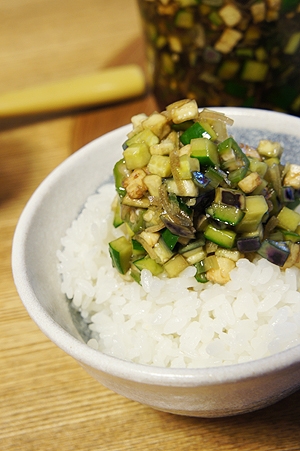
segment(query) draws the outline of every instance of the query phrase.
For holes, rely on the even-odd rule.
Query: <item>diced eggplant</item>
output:
[[[220,187],[216,189],[215,200],[216,203],[220,203],[238,208],[242,210],[246,209],[245,208],[245,198],[244,194],[237,190],[225,189]]]
[[[198,215],[199,215],[205,212],[206,210],[213,201],[215,197],[215,191],[213,188],[212,190],[205,192],[200,195],[196,198],[196,202],[194,208]]]
[[[285,186],[283,187],[282,188],[282,201],[285,202],[294,202],[295,200],[295,190],[293,187],[289,186]]]
[[[276,265],[282,267],[285,263],[290,253],[289,245],[285,242],[280,242],[266,239],[263,242],[259,250],[257,251],[259,255]]]
[[[255,252],[259,250],[261,246],[261,240],[259,236],[255,236],[251,237],[242,237],[238,238],[236,243],[237,245],[237,249],[242,253]]]
[[[211,179],[210,179],[203,173],[199,171],[193,171],[192,174],[192,178],[195,184],[200,188],[204,189],[211,183]]]

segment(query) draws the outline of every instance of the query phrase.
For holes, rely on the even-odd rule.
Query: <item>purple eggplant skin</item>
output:
[[[211,181],[205,174],[199,171],[193,171],[192,173],[192,177],[194,182],[198,187],[203,188],[203,189],[207,187]]]
[[[222,189],[221,194],[221,202],[227,205],[233,206],[237,208],[244,209],[245,205],[245,199],[243,194],[238,192],[235,193],[231,190]]]
[[[295,193],[295,189],[293,187],[289,186],[286,186],[282,187],[282,198],[284,202],[294,202],[296,199]]]
[[[285,263],[290,253],[289,247],[287,243],[283,241],[277,241],[265,239],[263,242],[259,250],[257,251],[259,255],[276,265],[282,267]]]
[[[261,245],[261,240],[259,236],[254,236],[256,237],[243,237],[238,239],[236,245],[237,243],[237,248],[241,253],[254,252],[258,251],[260,249]]]
[[[215,189],[212,189],[212,190],[202,193],[201,195],[196,198],[196,202],[194,207],[193,207],[195,211],[198,215],[204,213],[206,209],[210,206],[213,201],[215,197]]]

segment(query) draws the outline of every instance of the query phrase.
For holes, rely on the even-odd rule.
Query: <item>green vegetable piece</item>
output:
[[[154,145],[159,143],[159,138],[149,129],[145,129],[130,138],[124,143],[123,147],[124,151],[127,147],[134,145],[132,144],[141,143],[145,143],[149,146]]]
[[[264,216],[268,211],[268,205],[263,195],[251,195],[246,197],[245,215],[241,222],[237,225],[236,229],[238,233],[247,233],[256,231],[261,223]]]
[[[186,130],[184,131],[180,137],[180,140],[182,144],[186,145],[190,143],[192,139],[206,137],[204,138],[211,139],[211,135],[209,133],[199,122],[196,122]]]
[[[130,260],[132,253],[132,243],[126,237],[122,236],[114,240],[109,243],[109,251],[112,261],[113,266],[122,274],[124,274],[129,270],[130,266]]]
[[[284,242],[285,241],[289,241],[293,243],[299,243],[300,241],[300,235],[297,233],[285,230],[281,229],[280,231],[283,237]]]
[[[235,97],[243,98],[246,96],[247,92],[247,87],[241,83],[230,80],[228,80],[225,84],[224,91],[229,94]]]
[[[278,266],[283,266],[287,259],[290,253],[290,249],[286,242],[279,242],[267,239],[263,241],[263,242],[259,250],[257,251],[259,255],[266,259],[272,263]]]
[[[135,257],[141,256],[146,254],[146,252],[144,248],[141,243],[134,239],[132,239],[132,255]]]
[[[266,163],[257,159],[253,158],[249,158],[249,162],[250,162],[249,168],[251,172],[256,172],[263,178],[265,175],[267,171],[268,167]]]
[[[207,208],[206,213],[210,215],[214,219],[222,222],[226,224],[234,226],[240,223],[243,218],[245,214],[242,210],[234,206],[230,206],[225,204],[213,202],[209,208]]]
[[[195,275],[195,279],[200,283],[204,283],[208,282],[208,280],[205,273],[206,273],[206,269],[207,270],[205,266],[204,260],[202,260],[193,265],[195,266],[197,271]]]
[[[179,236],[174,234],[168,229],[164,229],[161,235],[165,243],[172,252],[177,243],[179,238]]]
[[[158,263],[150,257],[147,256],[143,258],[135,261],[134,260],[134,264],[141,272],[144,268],[145,269],[149,270],[154,276],[156,276],[160,274],[164,271],[163,266]]]
[[[229,249],[233,247],[235,243],[236,235],[235,231],[228,229],[219,229],[213,225],[212,224],[208,224],[204,231],[204,235],[206,239],[212,241],[212,242],[217,244],[222,247]]]
[[[121,215],[121,204],[118,200],[114,213],[113,225],[116,229],[117,228],[124,223],[124,222]]]
[[[300,0],[282,0],[281,3],[281,10],[283,13],[287,13],[291,11],[296,9],[300,2],[298,1]]]
[[[287,44],[284,49],[284,53],[290,55],[291,55],[295,54],[299,47],[300,43],[300,32],[296,32],[292,34]]]
[[[237,73],[239,69],[240,65],[240,63],[236,60],[226,60],[222,62],[222,63],[218,73],[219,77],[223,80],[231,80]]]
[[[191,157],[199,159],[200,165],[209,166],[219,166],[219,158],[217,149],[217,145],[214,142],[207,138],[200,138],[192,139],[190,143],[191,145]]]
[[[176,131],[184,131],[186,130],[194,124],[194,121],[193,120],[189,120],[176,124],[172,123],[171,128]]]
[[[130,174],[129,170],[127,169],[126,164],[124,159],[120,159],[115,165],[113,169],[113,175],[114,177],[116,190],[120,197],[124,197],[126,193],[126,189],[123,187],[123,183],[124,179],[128,177]]]
[[[286,230],[293,232],[297,229],[297,227],[300,222],[300,214],[284,206],[278,214],[277,216],[278,222],[278,226]]]
[[[185,269],[189,266],[188,262],[186,260],[182,255],[178,254],[177,254],[169,260],[164,264],[164,268],[170,278],[175,277],[176,277]]]
[[[182,247],[178,252],[179,253],[184,254],[182,253],[188,252],[197,248],[201,247],[205,245],[205,241],[204,236],[201,236],[201,237],[195,240],[191,240],[188,244]]]
[[[145,167],[149,163],[151,156],[148,145],[142,141],[141,143],[137,143],[133,144],[125,149],[123,153],[124,158],[126,163],[127,170],[132,170]]]
[[[171,168],[170,159],[168,156],[158,155],[152,155],[148,163],[148,169],[151,174],[160,176],[161,177],[170,177],[172,173]]]
[[[192,26],[194,25],[194,17],[192,12],[187,10],[180,10],[177,14],[175,18],[175,25],[180,28],[184,28],[188,29],[193,27]]]
[[[248,159],[234,139],[231,137],[225,140],[221,143],[217,147],[221,162],[221,167],[228,166],[228,161],[234,160],[236,169],[232,170],[228,175],[228,179],[234,184],[236,184],[245,177],[249,168],[250,163]]]
[[[241,75],[241,79],[245,81],[256,82],[263,82],[266,78],[268,73],[269,67],[267,63],[262,62],[254,60],[247,60],[244,65],[243,70]]]

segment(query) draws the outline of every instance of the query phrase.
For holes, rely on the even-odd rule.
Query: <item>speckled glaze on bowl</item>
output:
[[[200,369],[169,369],[136,364],[105,355],[88,347],[75,326],[66,300],[60,290],[60,280],[57,271],[56,251],[60,246],[60,240],[71,223],[77,216],[88,197],[102,184],[110,180],[114,163],[120,158],[124,140],[131,126],[125,126],[95,140],[71,156],[53,171],[38,188],[27,204],[19,220],[13,241],[12,264],[15,283],[21,299],[29,314],[46,336],[84,367],[86,371],[106,387],[128,398],[160,410],[183,415],[205,417],[229,416],[256,410],[276,402],[300,388],[300,345],[270,357],[242,364],[221,367]],[[279,113],[261,110],[233,108],[214,108],[224,112],[235,121],[230,131],[239,142],[256,145],[261,138],[280,140],[285,148],[285,160],[300,162],[300,119]]]

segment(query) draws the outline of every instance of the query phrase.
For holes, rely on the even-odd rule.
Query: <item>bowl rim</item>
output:
[[[104,140],[111,139],[117,132],[126,134],[129,124],[127,124],[103,135],[90,142],[68,157],[61,163],[44,179],[31,196],[21,214],[16,227],[13,239],[11,256],[13,279],[20,298],[29,315],[47,337],[60,348],[83,365],[113,376],[145,384],[171,386],[192,387],[204,385],[216,385],[254,378],[289,368],[300,363],[300,344],[276,354],[255,360],[236,364],[201,368],[166,368],[141,364],[123,360],[103,353],[93,349],[73,336],[57,323],[53,319],[41,306],[30,283],[30,275],[25,263],[26,259],[24,246],[29,230],[32,218],[44,195],[55,182],[59,180],[62,174],[75,163],[83,158]],[[267,117],[271,119],[276,117],[280,120],[288,119],[296,127],[300,128],[300,118],[283,113],[266,110],[234,107],[212,107],[212,109],[234,116],[258,117],[262,120]]]

